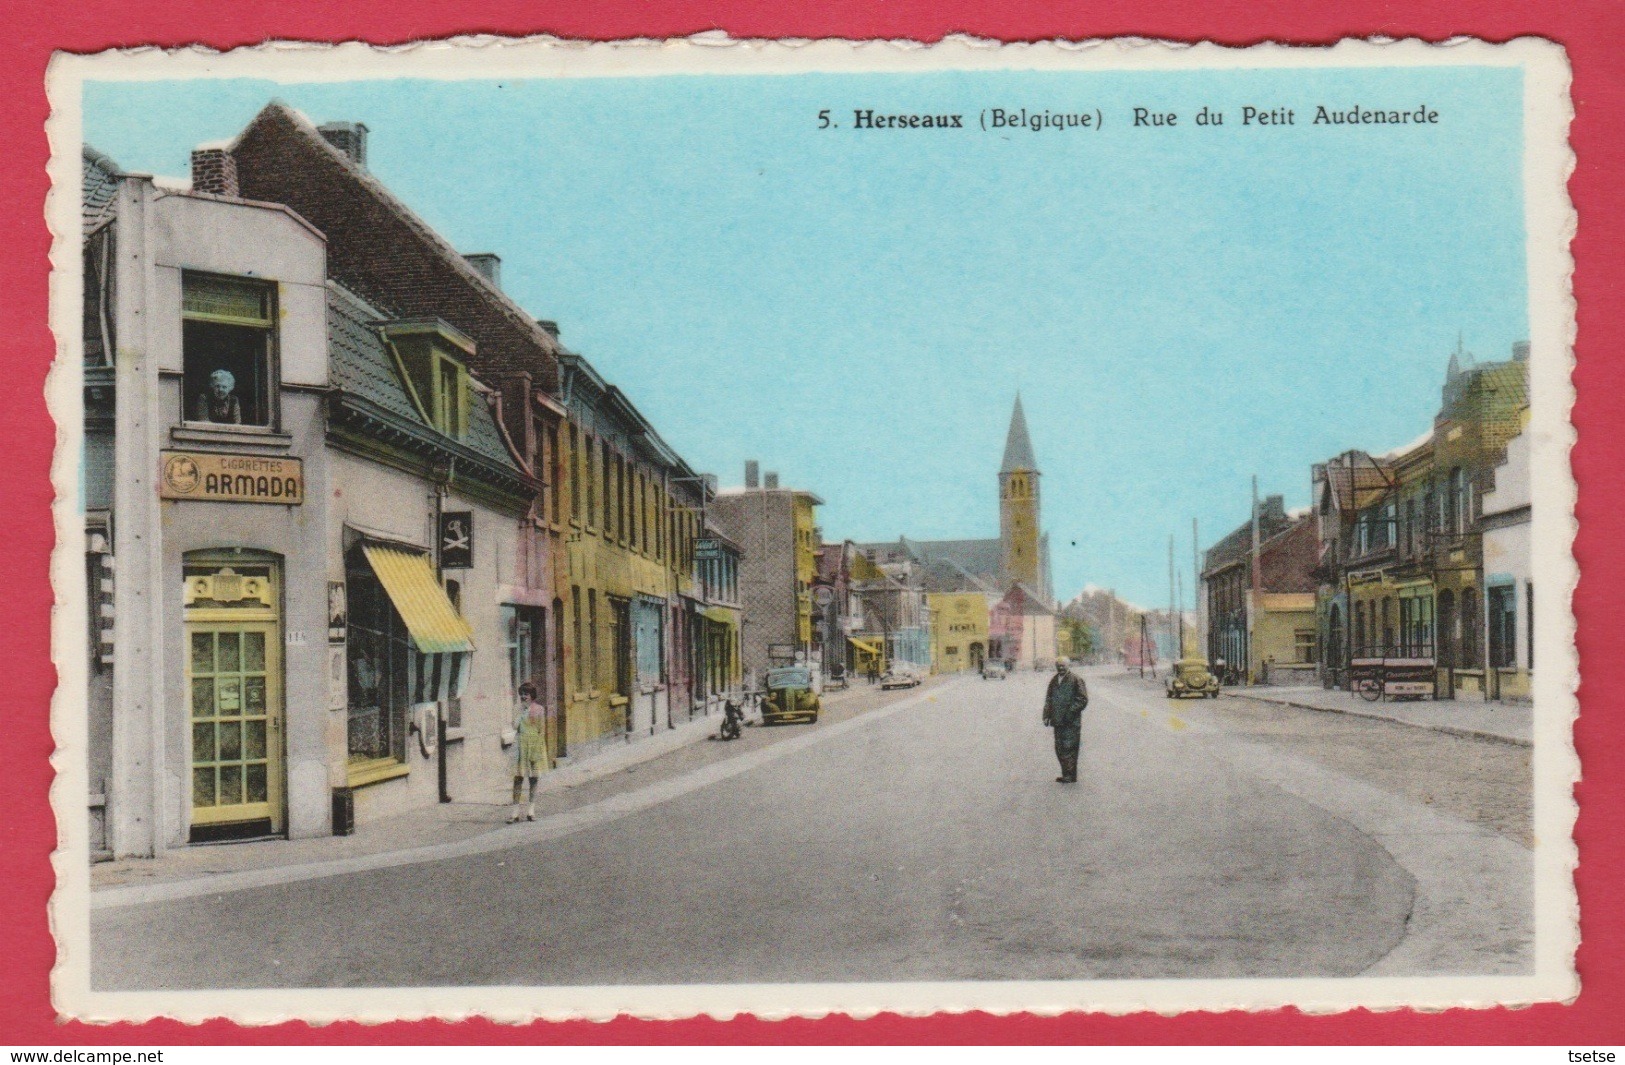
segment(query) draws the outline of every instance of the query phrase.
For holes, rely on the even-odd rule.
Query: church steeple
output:
[[[1005,474],[1018,471],[1033,471],[1037,469],[1019,392],[1015,401],[1007,437],[1000,473]]]
[[[1000,492],[1000,532],[1003,578],[1005,585],[1021,581],[1039,594],[1046,594],[1040,587],[1042,571],[1041,553],[1039,474],[1019,393],[1015,401],[999,476]]]

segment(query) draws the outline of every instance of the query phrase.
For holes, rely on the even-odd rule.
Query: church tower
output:
[[[1000,537],[1004,583],[1021,582],[1040,595],[1044,595],[1044,562],[1041,555],[1039,471],[1037,467],[1019,394],[1015,401],[999,476],[1000,492]]]

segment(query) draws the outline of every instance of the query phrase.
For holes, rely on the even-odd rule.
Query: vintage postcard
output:
[[[612,44],[473,38],[386,49],[308,44],[57,56],[50,72],[57,508],[55,1003],[79,1020],[715,1017],[900,1013],[1488,1007],[1575,997],[1573,529],[1568,62],[1540,39],[1233,49],[1148,42],[767,42],[704,38]]]

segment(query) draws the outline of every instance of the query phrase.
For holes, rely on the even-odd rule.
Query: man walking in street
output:
[[[1056,671],[1047,688],[1043,713],[1044,724],[1053,729],[1055,750],[1060,764],[1061,775],[1055,779],[1060,783],[1075,783],[1081,738],[1081,717],[1088,703],[1087,688],[1082,678],[1071,672],[1068,658],[1057,658]]]

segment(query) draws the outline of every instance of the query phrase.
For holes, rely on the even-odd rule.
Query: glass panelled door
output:
[[[194,827],[267,821],[271,833],[283,830],[282,664],[273,585],[268,572],[259,581],[256,574],[217,569],[205,576],[189,566],[186,630],[186,692],[191,755],[191,819]],[[244,585],[249,594],[236,597]]]

